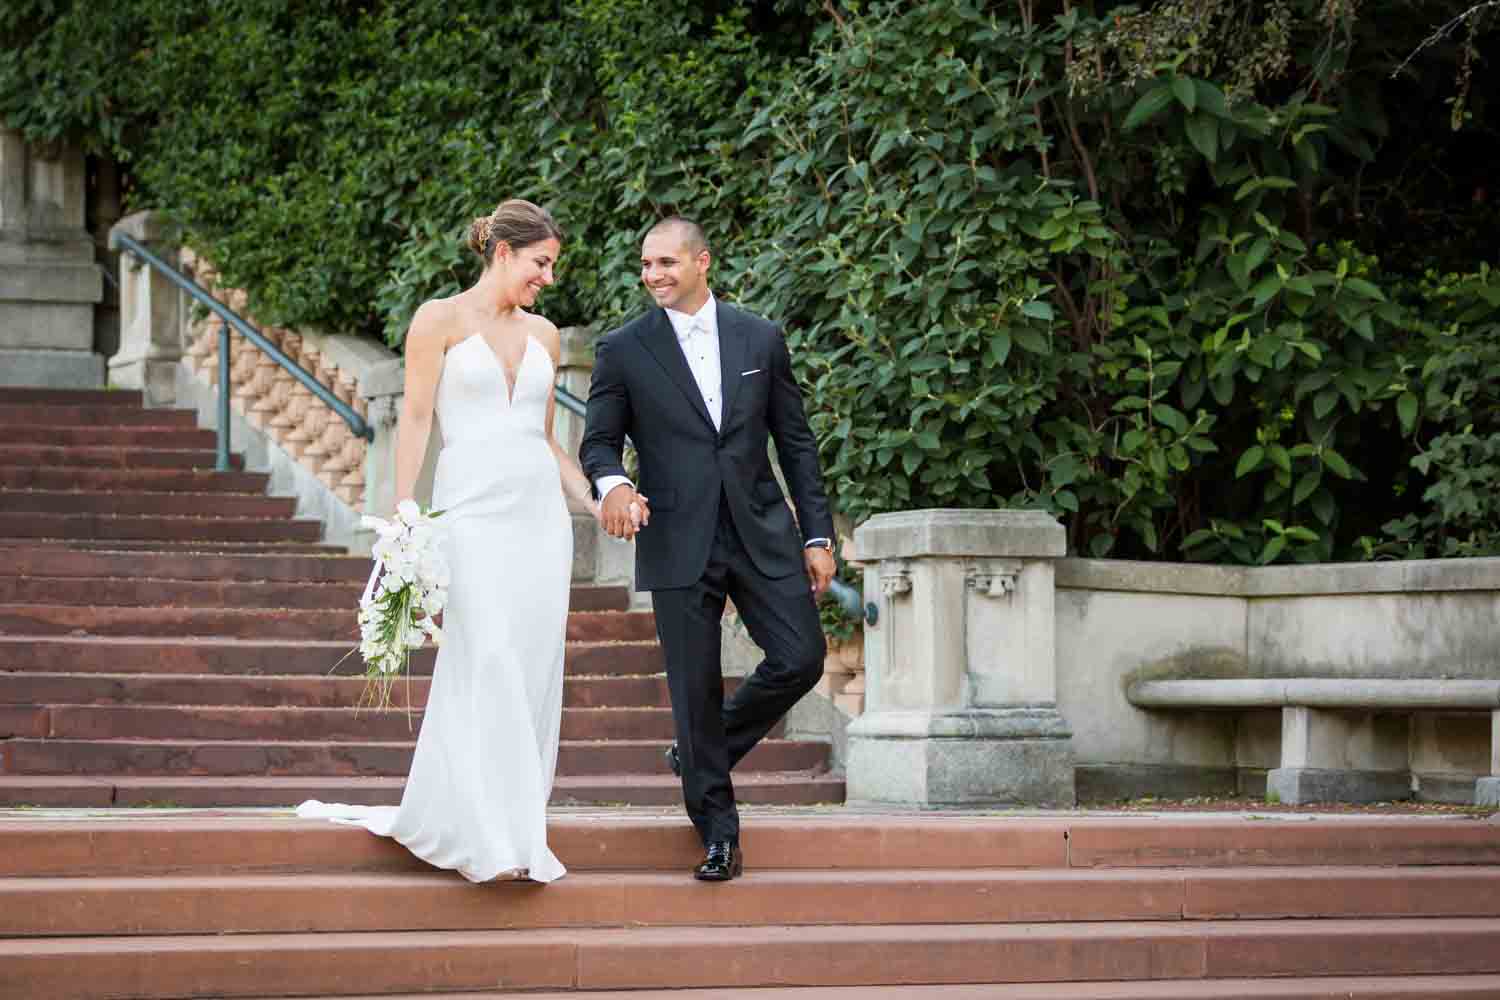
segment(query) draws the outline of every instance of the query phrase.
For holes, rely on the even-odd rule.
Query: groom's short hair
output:
[[[680,215],[674,215],[658,221],[647,234],[649,236],[670,229],[680,232],[684,246],[695,254],[701,252],[710,250],[708,242],[701,226],[693,219]]]

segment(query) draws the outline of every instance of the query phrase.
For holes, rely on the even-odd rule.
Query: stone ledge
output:
[[[103,300],[103,276],[99,268],[90,263],[59,263],[44,264],[9,264],[0,268],[0,300],[11,301],[75,303],[95,304]]]
[[[1500,708],[1500,680],[1291,678],[1285,679],[1230,678],[1222,679],[1168,679],[1135,681],[1126,689],[1129,702],[1142,709],[1220,709],[1231,710],[1296,706],[1313,708],[1381,711],[1431,709],[1492,711]]]
[[[866,563],[886,559],[932,557],[962,557],[1057,558],[1066,554],[1066,535],[1062,525],[1043,511],[927,509],[879,514],[860,525],[854,533],[856,560]]]
[[[896,710],[868,712],[849,724],[848,736],[866,739],[948,739],[1011,740],[1026,739],[1063,740],[1071,737],[1071,730],[1055,707],[1028,706],[1012,708],[969,709],[948,711]]]
[[[1464,559],[1258,567],[1203,566],[1182,564],[1069,558],[1056,563],[1056,586],[1061,589],[1095,590],[1249,598],[1421,593],[1500,590],[1500,557],[1479,557]]]
[[[78,350],[56,350],[36,348],[0,348],[0,386],[82,389],[96,389],[105,387],[105,358],[100,354]]]
[[[1406,772],[1291,767],[1273,769],[1267,774],[1266,792],[1268,799],[1287,804],[1301,804],[1321,802],[1363,803],[1406,800],[1412,797],[1411,776]]]

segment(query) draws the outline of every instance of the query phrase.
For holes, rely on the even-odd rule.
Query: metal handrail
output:
[[[218,301],[207,291],[132,237],[115,229],[110,236],[110,248],[129,251],[223,320],[220,330],[219,357],[219,383],[216,470],[227,471],[229,467],[229,357],[230,351],[229,332],[231,327],[257,347],[306,387],[346,423],[355,435],[369,441],[374,439],[374,429],[356,412],[241,317]]]

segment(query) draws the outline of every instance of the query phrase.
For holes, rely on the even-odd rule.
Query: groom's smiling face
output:
[[[641,269],[642,281],[658,305],[681,312],[694,313],[706,302],[708,295],[707,275],[710,263],[710,252],[683,227],[668,224],[649,233],[642,244]]]

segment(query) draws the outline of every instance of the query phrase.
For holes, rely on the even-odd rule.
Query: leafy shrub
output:
[[[1488,165],[1500,158],[1494,99],[1474,79],[1495,49],[1483,17],[1405,63],[1428,30],[1458,12],[1442,1],[1180,0],[1144,5],[915,0],[839,4],[794,0],[668,5],[622,0],[523,5],[243,0],[196,6],[157,0],[13,0],[0,9],[0,114],[36,141],[72,139],[129,161],[132,206],[161,208],[270,322],[364,332],[398,346],[417,302],[462,288],[476,271],[459,240],[468,219],[509,194],[547,203],[570,233],[557,285],[541,304],[555,321],[609,326],[642,307],[634,262],[641,232],[662,213],[684,210],[710,224],[721,292],[787,322],[837,505],[848,520],[906,507],[1040,506],[1064,518],[1077,553],[1257,562],[1495,552],[1500,513],[1488,487],[1500,465],[1491,378],[1498,348],[1492,235],[1500,224]]]

